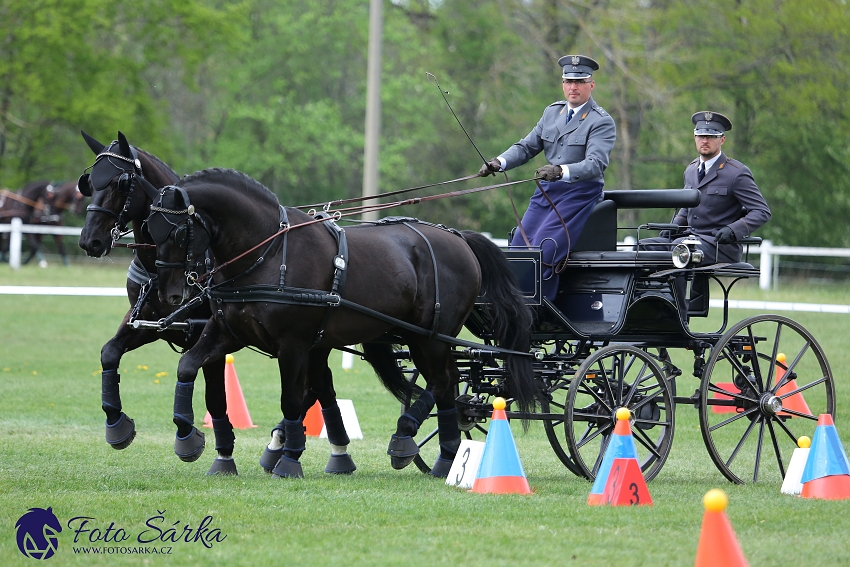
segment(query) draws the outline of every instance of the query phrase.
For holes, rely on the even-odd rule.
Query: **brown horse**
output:
[[[84,197],[77,187],[77,181],[69,181],[58,186],[48,185],[45,197],[44,207],[34,213],[30,222],[37,225],[60,226],[64,225],[64,213],[69,212],[76,215],[84,214]],[[22,263],[26,264],[37,256],[40,262],[45,262],[40,250],[43,234],[35,232],[30,240],[31,248],[30,254]],[[62,235],[54,234],[53,239],[64,265],[69,266],[69,262]]]
[[[20,218],[23,224],[31,224],[35,215],[44,208],[48,190],[51,185],[49,181],[35,181],[28,184],[15,194],[7,190],[0,191],[0,223],[9,224],[13,218]],[[2,242],[0,242],[0,258],[7,262],[9,249],[9,233],[2,233]],[[33,250],[38,249],[34,233],[26,233],[27,240]]]
[[[306,445],[302,421],[302,393],[308,386],[303,368],[320,364],[325,368],[330,350],[345,345],[363,343],[367,361],[373,364],[386,387],[402,400],[411,389],[394,362],[392,343],[406,344],[428,387],[400,419],[388,449],[394,468],[404,468],[419,452],[413,436],[436,403],[441,451],[435,474],[446,474],[460,442],[454,392],[460,374],[452,356],[452,340],[460,331],[480,292],[487,295],[499,328],[497,342],[506,348],[523,353],[507,354],[508,379],[517,404],[526,412],[534,408],[537,393],[529,356],[531,316],[512,279],[502,251],[479,233],[454,231],[409,219],[341,230],[332,220],[313,218],[297,210],[280,206],[274,194],[251,178],[233,170],[208,169],[160,190],[146,225],[156,243],[160,301],[174,305],[186,302],[199,279],[191,260],[209,247],[218,263],[204,291],[215,309],[199,341],[180,358],[174,414],[188,413],[183,422],[190,424],[192,385],[201,366],[250,345],[278,359],[285,440],[283,452],[273,471],[279,477],[303,476],[299,458]]]

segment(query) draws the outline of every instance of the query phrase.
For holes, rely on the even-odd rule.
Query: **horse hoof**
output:
[[[403,469],[411,463],[419,452],[419,447],[411,436],[402,436],[392,435],[388,448],[387,453],[391,458],[391,464],[394,469],[399,470]]]
[[[271,450],[267,446],[262,454],[259,462],[266,473],[271,473],[280,459],[283,453],[283,449]]]
[[[205,439],[203,433],[193,427],[191,432],[185,438],[176,437],[174,447],[175,454],[184,462],[195,462],[202,454],[205,447]]]
[[[303,478],[303,470],[300,462],[282,455],[272,471],[272,476],[278,478]]]
[[[325,473],[334,474],[351,474],[356,470],[356,466],[349,454],[345,453],[346,454],[336,455],[332,454],[324,470]]]
[[[447,478],[451,468],[453,461],[444,458],[439,455],[431,470],[429,474],[434,477],[441,478]]]
[[[115,449],[120,450],[129,446],[132,442],[136,434],[134,421],[125,414],[122,411],[117,421],[113,425],[106,424],[106,441]]]
[[[226,459],[216,458],[206,475],[238,475],[238,474],[234,459]]]

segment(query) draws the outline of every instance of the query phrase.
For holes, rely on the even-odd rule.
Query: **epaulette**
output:
[[[697,158],[690,162],[689,166],[692,165],[696,165],[699,160],[699,158]]]
[[[733,167],[740,168],[740,165],[737,165],[741,162],[736,162],[738,161],[728,157],[726,163],[733,166]]]
[[[597,105],[593,105],[592,109],[602,116],[608,116],[608,113],[601,107]]]
[[[566,100],[562,100],[560,101],[556,101],[552,103],[549,105],[547,106],[553,106],[564,105],[568,104]]]

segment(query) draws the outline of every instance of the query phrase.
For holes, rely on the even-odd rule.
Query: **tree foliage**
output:
[[[695,156],[690,115],[699,110],[721,111],[734,121],[723,150],[750,166],[774,214],[759,234],[784,244],[850,246],[850,227],[838,220],[850,214],[850,117],[846,93],[850,90],[850,13],[846,2],[768,0],[385,0],[383,12],[380,191],[387,191],[461,177],[477,172],[481,159],[425,72],[435,75],[457,117],[485,158],[491,158],[528,133],[549,103],[562,97],[556,60],[566,53],[585,53],[600,61],[594,98],[613,115],[619,132],[605,184],[610,189],[681,187],[683,169]],[[92,157],[77,133],[81,128],[106,141],[119,130],[184,173],[211,166],[238,168],[266,184],[288,205],[359,196],[362,184],[369,4],[364,0],[152,0],[144,6],[103,0],[5,0],[0,6],[0,184],[14,188],[36,178],[76,178]],[[434,201],[389,212],[502,235],[515,224],[513,206],[522,212],[534,186],[526,184],[505,189]],[[541,156],[509,174],[511,179],[527,179],[543,161]],[[494,182],[490,179],[428,190],[432,193]]]

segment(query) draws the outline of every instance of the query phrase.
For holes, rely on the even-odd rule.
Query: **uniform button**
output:
[[[558,145],[563,146],[563,142],[559,142],[561,143]]]
[[[561,156],[559,155],[557,156],[558,160]]]

